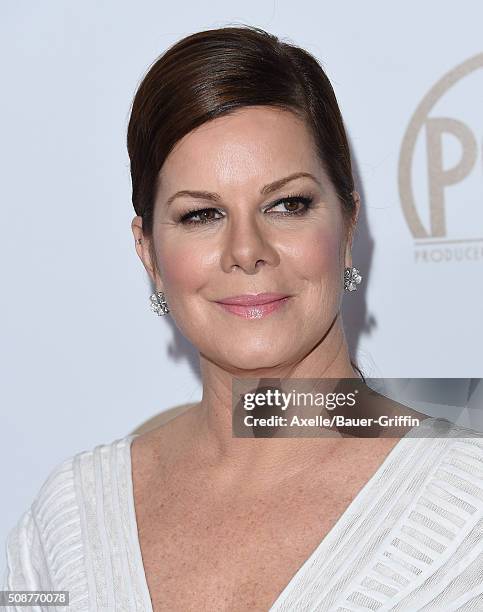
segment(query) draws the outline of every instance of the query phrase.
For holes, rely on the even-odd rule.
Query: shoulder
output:
[[[384,548],[383,558],[395,568],[408,568],[413,575],[390,603],[398,609],[422,609],[422,602],[435,609],[456,610],[476,609],[483,589],[482,559],[483,543],[483,438],[481,432],[454,424],[445,419],[433,418],[427,421],[413,440],[408,438],[400,448],[399,465],[395,468],[405,473],[393,502],[402,509],[401,516]],[[413,579],[418,576],[417,585]]]
[[[422,546],[431,543],[433,539],[439,543],[434,547],[441,551],[452,550],[455,555],[459,545],[466,541],[481,552],[483,543],[483,434],[475,430],[452,423],[446,419],[432,417],[421,429],[421,437],[410,450],[413,458],[407,481],[416,493],[408,507],[409,519],[412,523],[414,541],[419,539]],[[433,553],[426,551],[431,557]]]
[[[424,438],[425,442],[418,446],[415,455],[417,460],[423,464],[427,463],[428,467],[437,471],[445,466],[448,470],[450,465],[454,467],[455,474],[465,470],[468,477],[477,485],[483,485],[483,433],[476,430],[453,423],[444,418],[431,417],[423,421],[420,426],[411,430],[411,438]]]
[[[147,434],[155,431],[165,426],[169,422],[176,418],[185,413],[196,411],[199,405],[199,402],[193,402],[174,406],[163,411],[151,417],[136,428],[135,433],[145,436]]]
[[[88,545],[87,513],[94,512],[94,516],[113,479],[113,473],[126,468],[131,435],[72,455],[55,465],[47,475],[29,507],[22,515],[7,537],[6,544],[7,569],[4,578],[4,590],[70,590],[70,600],[80,601],[87,596],[87,579],[85,568],[85,553]]]
[[[6,542],[6,554],[7,568],[4,580],[6,590],[52,589],[54,582],[53,569],[50,562],[50,551],[46,543],[46,535],[51,524],[51,517],[55,515],[54,508],[69,507],[69,502],[72,479],[71,474],[72,458],[68,458],[56,465],[47,476],[29,508],[22,514],[18,521],[8,534]]]
[[[463,509],[471,510],[471,514],[477,511],[483,515],[483,433],[470,428],[451,423],[445,419],[433,419],[428,425],[431,434],[437,444],[438,455],[433,478],[438,481],[438,486],[448,493],[447,499]]]
[[[86,499],[99,496],[103,491],[102,487],[97,486],[97,480],[102,479],[106,486],[115,476],[120,467],[125,467],[128,458],[131,435],[98,445],[90,449],[84,450],[72,455],[58,463],[48,474],[32,503],[31,512],[35,518],[42,534],[51,536],[52,532],[66,524],[74,525],[73,517],[69,514],[75,511]]]

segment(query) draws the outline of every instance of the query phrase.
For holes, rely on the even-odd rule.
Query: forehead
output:
[[[312,134],[304,122],[292,112],[269,107],[258,106],[244,108],[206,123],[189,133],[178,142],[164,163],[160,173],[160,189],[165,193],[177,189],[197,189],[202,188],[231,189],[253,187],[258,190],[260,183],[266,183],[299,171],[311,172],[323,181],[325,177],[316,150]]]

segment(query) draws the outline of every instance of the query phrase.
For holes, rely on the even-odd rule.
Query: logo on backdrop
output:
[[[483,149],[482,145],[483,125],[482,101],[483,81],[483,53],[470,58],[447,73],[426,94],[416,109],[405,132],[401,148],[399,163],[399,191],[403,212],[409,229],[415,241],[415,262],[431,262],[483,260]]]

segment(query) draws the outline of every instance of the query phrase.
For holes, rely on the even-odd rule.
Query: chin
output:
[[[262,346],[251,343],[243,344],[243,342],[233,343],[232,347],[228,351],[224,351],[223,360],[228,368],[247,371],[254,370],[275,368],[294,359],[294,346],[288,347],[286,343],[280,344],[273,343],[269,346],[265,339]]]

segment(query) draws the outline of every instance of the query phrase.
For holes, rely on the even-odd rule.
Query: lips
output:
[[[226,311],[246,319],[260,319],[282,308],[289,300],[291,296],[279,293],[265,293],[261,294],[248,294],[230,297],[216,302],[220,307]]]
[[[280,300],[291,296],[287,294],[279,293],[260,293],[258,294],[246,294],[228,297],[216,300],[219,303],[231,305],[252,306],[261,305]]]

